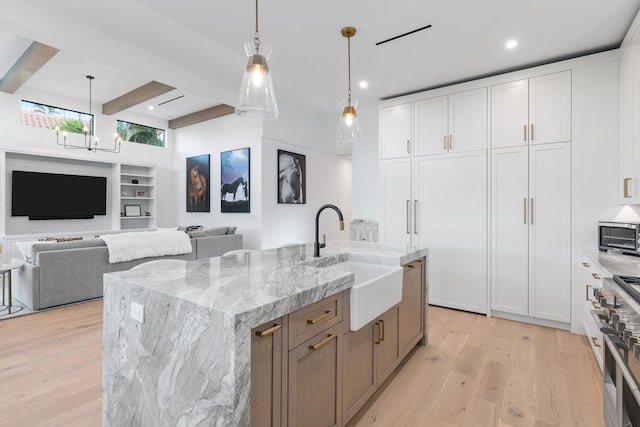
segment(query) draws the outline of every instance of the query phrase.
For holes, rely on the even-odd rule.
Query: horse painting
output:
[[[191,169],[189,173],[188,192],[188,203],[189,211],[196,212],[200,212],[205,210],[205,199],[207,188],[207,181],[205,176],[198,171],[200,165],[196,164]]]
[[[221,200],[225,200],[226,194],[233,194],[233,201],[237,200],[236,199],[236,195],[238,188],[238,186],[243,185],[245,200],[248,200],[246,192],[247,194],[246,184],[243,177],[239,177],[232,183],[226,183],[222,185],[221,192]]]
[[[278,203],[295,204],[305,204],[304,177],[304,156],[285,152],[279,152],[279,170],[278,193]]]

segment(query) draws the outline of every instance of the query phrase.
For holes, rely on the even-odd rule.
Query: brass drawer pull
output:
[[[328,334],[327,337],[318,343],[314,345],[309,345],[309,349],[312,350],[316,350],[322,347],[328,343],[335,338],[336,338],[336,335],[332,334]]]
[[[596,301],[591,301],[594,308],[598,310],[602,308]]]
[[[309,319],[307,320],[307,324],[314,325],[333,316],[333,311],[329,310],[322,315],[314,319]]]
[[[583,261],[582,265],[587,268],[590,268],[590,265],[588,263],[584,262]]]
[[[596,280],[601,280],[602,278],[601,276],[595,273],[592,273],[592,277]]]
[[[272,324],[274,325],[270,328],[264,331],[256,331],[256,335],[259,337],[264,337],[274,333],[275,332],[282,328],[282,325],[278,324]]]
[[[587,301],[591,301],[590,295],[590,288],[592,288],[592,286],[587,284],[586,286],[585,284],[586,290],[586,299]]]
[[[602,345],[598,344],[598,341],[596,337],[591,337],[592,342],[594,347],[602,347],[600,346]]]

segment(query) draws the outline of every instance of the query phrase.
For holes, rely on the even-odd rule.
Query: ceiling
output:
[[[347,93],[347,43],[340,33],[341,27],[354,26],[358,32],[351,42],[352,90],[361,103],[375,107],[380,99],[617,47],[620,43],[640,7],[640,0],[541,0],[535,1],[489,0],[483,2],[467,0],[431,1],[403,0],[327,0],[314,2],[301,0],[261,0],[260,5],[260,34],[262,43],[274,47],[269,63],[278,100],[322,117],[339,114],[338,102]],[[4,0],[0,21],[0,78],[5,74],[34,40],[61,50],[22,86],[86,99],[88,88],[86,74],[94,75],[93,96],[96,103],[105,103],[154,79],[177,89],[130,109],[136,112],[164,119],[174,118],[222,103],[234,105],[245,62],[243,44],[253,39],[255,19],[255,2],[251,0],[187,0],[84,0],[32,1]],[[374,43],[426,26],[430,28],[378,46]],[[520,43],[515,50],[506,50],[505,41],[514,38]],[[359,80],[368,80],[368,88],[360,89]],[[158,106],[162,102],[182,95],[180,99]],[[153,112],[147,109],[148,104],[155,104]]]

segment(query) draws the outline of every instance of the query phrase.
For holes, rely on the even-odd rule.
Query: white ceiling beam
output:
[[[20,87],[57,53],[59,49],[34,41],[24,52],[7,73],[3,77],[0,81],[0,91],[7,93],[12,94]]]

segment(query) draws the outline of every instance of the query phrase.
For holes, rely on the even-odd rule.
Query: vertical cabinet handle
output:
[[[414,230],[414,234],[418,234],[417,225],[417,200],[414,200],[413,220]]]
[[[378,336],[376,340],[375,339],[375,344],[379,345],[382,341],[382,327],[379,321],[374,324],[378,327]]]
[[[523,139],[525,143],[527,140],[527,125],[525,124],[523,128]]]
[[[447,150],[447,135],[444,135],[443,142],[443,149],[446,150]]]
[[[407,140],[406,145],[407,149],[407,153],[409,154],[411,153],[410,140]]]
[[[527,205],[527,198],[524,198],[523,201],[523,224],[526,225],[527,223],[527,210],[528,212]]]
[[[531,198],[530,203],[530,224],[533,225],[534,225],[534,198]]]
[[[631,178],[624,178],[623,182],[624,186],[624,198],[631,198],[629,186],[630,181],[631,183]]]
[[[530,138],[532,142],[534,139],[534,125],[532,122],[530,125]]]
[[[585,296],[586,301],[591,301],[590,294],[590,288],[592,288],[592,286],[587,284],[586,286],[585,284],[586,292],[586,298]]]
[[[382,342],[384,341],[385,333],[385,331],[384,320],[379,320],[380,328],[380,334],[379,341]]]
[[[409,234],[410,234],[409,216],[410,206],[410,200],[406,200],[406,233]]]
[[[453,149],[452,148],[453,135],[451,133],[449,136],[449,150]]]

